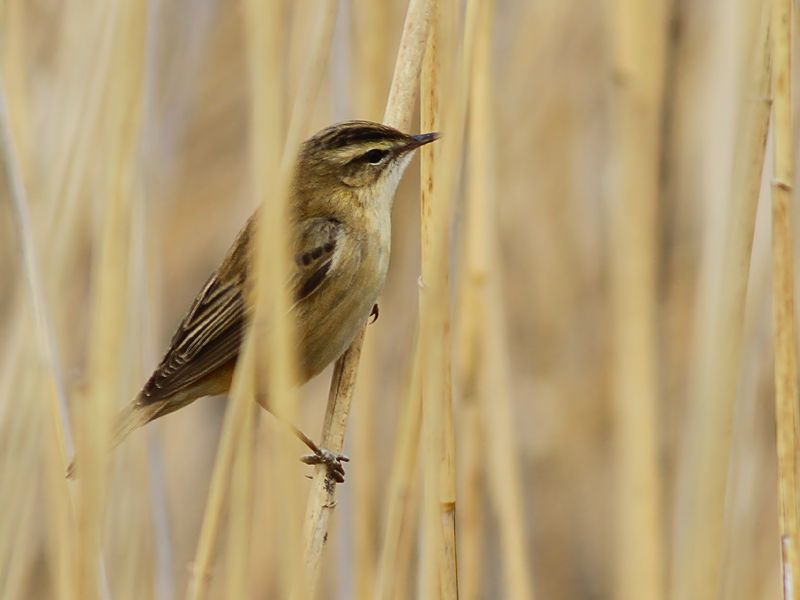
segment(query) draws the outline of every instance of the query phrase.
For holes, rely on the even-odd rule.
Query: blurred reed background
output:
[[[213,0],[5,0],[0,3],[3,169],[0,239],[0,598],[303,598],[312,586],[302,507],[311,488],[311,507],[330,515],[317,598],[453,598],[465,598],[624,599],[789,598],[780,570],[796,564],[798,437],[792,242],[798,211],[791,211],[794,136],[790,95],[791,0],[610,0],[272,0],[268,3]],[[258,201],[279,202],[280,153],[324,126],[348,118],[386,119],[411,131],[440,127],[443,139],[413,163],[395,198],[392,263],[377,322],[367,328],[345,448],[352,459],[333,506],[297,459],[306,450],[261,409],[237,412],[242,435],[227,434],[226,407],[254,405],[207,398],[150,425],[115,451],[110,470],[102,453],[112,413],[132,398],[160,357],[179,319]],[[319,440],[331,369],[301,389],[296,411],[301,428]],[[385,111],[407,10],[417,30],[401,57],[428,50],[420,74],[395,75],[396,101]],[[78,482],[64,480],[64,469],[76,446],[85,458]],[[419,113],[410,113],[420,81]],[[253,394],[243,383],[236,398]]]

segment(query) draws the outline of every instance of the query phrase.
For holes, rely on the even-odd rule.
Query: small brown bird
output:
[[[385,281],[390,253],[390,213],[396,187],[416,148],[438,139],[436,132],[412,136],[385,125],[364,121],[348,121],[328,127],[307,140],[300,151],[289,195],[292,263],[290,289],[294,301],[292,312],[297,329],[300,384],[308,380],[343,354],[374,309]],[[259,212],[255,213],[240,233],[219,268],[211,275],[181,322],[161,362],[131,404],[118,417],[113,436],[115,446],[136,428],[204,397],[228,392],[254,299],[251,269],[255,262],[254,234]],[[317,455],[317,459],[341,471],[339,459],[299,434]]]

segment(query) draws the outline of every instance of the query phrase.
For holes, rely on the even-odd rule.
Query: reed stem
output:
[[[709,300],[702,305],[705,313],[698,315],[696,367],[698,371],[690,395],[686,439],[680,459],[677,493],[670,597],[679,600],[715,597],[719,592],[721,578],[723,522],[731,445],[731,431],[741,355],[744,312],[757,205],[759,195],[770,111],[769,18],[761,18],[743,82],[734,159],[731,172],[730,201],[723,235],[718,239],[721,245],[713,254],[716,261],[705,274]]]
[[[410,121],[416,96],[417,82],[430,15],[428,0],[410,0],[384,120],[387,124],[403,129]],[[324,543],[327,538],[327,525],[333,505],[335,487],[323,465],[316,468],[306,508],[305,527],[305,549],[303,561],[305,568],[307,589],[313,591],[319,571]],[[347,351],[336,363],[326,415],[336,415],[337,418],[326,419],[322,439],[343,440],[364,338],[363,330],[355,339]],[[333,451],[339,451],[341,446],[326,446]]]
[[[794,244],[792,232],[792,194],[794,182],[794,129],[793,124],[791,56],[792,4],[790,0],[773,0],[771,13],[772,97],[773,141],[774,155],[772,188],[772,228],[774,356],[775,414],[778,469],[779,512],[784,600],[800,598],[800,565],[798,552],[800,518],[798,499],[798,480],[800,465],[798,430],[800,426],[800,416],[798,409],[797,358],[794,287]]]
[[[619,0],[615,3],[614,110],[614,138],[610,225],[611,255],[611,298],[613,335],[613,392],[615,399],[617,462],[618,466],[617,509],[616,597],[622,600],[633,600],[644,595],[655,600],[664,597],[661,477],[659,470],[658,396],[657,313],[656,292],[658,233],[658,209],[660,193],[661,130],[666,41],[666,1],[643,4],[633,0]]]

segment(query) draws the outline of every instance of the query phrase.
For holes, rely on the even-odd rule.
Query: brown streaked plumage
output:
[[[363,121],[349,121],[326,128],[305,142],[299,155],[290,194],[292,270],[290,288],[294,301],[292,313],[297,329],[300,384],[317,374],[344,352],[368,317],[384,284],[390,252],[390,212],[395,189],[414,149],[438,138],[437,134],[408,135],[385,125]],[[219,268],[210,277],[181,322],[161,362],[132,403],[119,416],[113,436],[116,445],[132,431],[150,421],[174,411],[203,396],[228,392],[245,329],[253,306],[251,266],[254,262],[253,237],[258,215],[257,211],[239,234]]]

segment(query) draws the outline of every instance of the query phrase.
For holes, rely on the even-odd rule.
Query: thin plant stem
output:
[[[335,504],[335,480],[326,472],[319,476],[319,466],[312,482],[305,520],[303,558],[304,562],[302,570],[305,578],[304,584],[295,589],[300,590],[309,598],[315,597],[321,566],[321,557],[327,541],[329,524]],[[343,357],[337,362],[333,373],[329,399],[323,425],[322,446],[338,454],[343,448],[347,421],[357,376],[357,369],[345,368],[352,361],[346,360],[349,352],[361,347],[366,329],[362,329]]]
[[[663,541],[661,533],[661,479],[659,470],[658,396],[656,318],[657,225],[661,158],[660,134],[666,42],[666,2],[662,0],[645,5],[634,0],[617,0],[614,9],[615,41],[613,106],[614,134],[610,212],[612,337],[614,341],[612,383],[616,416],[618,541],[617,545],[615,598],[630,600],[646,595],[654,600],[663,599]]]
[[[12,212],[15,218],[28,293],[34,319],[39,351],[49,369],[52,391],[48,396],[52,399],[51,413],[56,437],[59,441],[64,466],[68,465],[68,459],[74,455],[74,443],[70,425],[66,392],[54,333],[48,308],[46,304],[36,247],[34,239],[28,205],[28,201],[17,159],[15,145],[11,132],[4,85],[0,79],[0,142],[3,154],[3,166],[7,180],[10,185],[9,199],[12,205]]]
[[[296,398],[291,386],[294,357],[284,349],[291,347],[292,333],[287,319],[280,317],[287,314],[288,301],[282,282],[286,280],[283,271],[288,248],[283,223],[287,222],[285,212],[292,166],[300,145],[302,133],[308,121],[319,88],[332,35],[336,4],[332,2],[321,15],[295,103],[279,169],[277,154],[261,142],[263,135],[275,135],[279,113],[275,105],[263,109],[268,98],[267,78],[259,74],[259,59],[268,55],[269,40],[275,40],[274,31],[259,30],[260,25],[275,21],[281,7],[272,6],[276,12],[263,12],[269,5],[255,3],[250,5],[250,25],[256,28],[249,33],[253,44],[252,79],[256,101],[254,130],[255,144],[253,161],[261,174],[254,182],[254,194],[264,205],[264,218],[259,221],[257,268],[258,303],[253,327],[249,330],[234,378],[232,398],[234,406],[243,404],[244,398],[253,393],[251,386],[256,366],[262,360],[252,355],[256,352],[254,330],[266,333],[270,376],[266,396],[270,398],[270,409],[281,418],[292,420]],[[243,409],[231,412],[222,435],[195,563],[190,598],[204,598],[208,591],[209,569],[218,533],[228,476],[235,456],[236,442],[245,413]],[[265,202],[267,189],[263,169],[270,168],[272,163],[273,180],[277,180],[269,202]],[[279,480],[288,478],[280,467],[288,462],[287,457],[279,457]],[[285,579],[291,582],[295,569],[291,567],[283,570]],[[285,547],[284,554],[290,557],[294,555],[291,547]],[[285,538],[291,546],[293,534]],[[256,390],[255,398],[264,396]],[[287,496],[284,506],[291,505]],[[290,514],[286,521],[293,521]]]
[[[491,35],[494,17],[494,2],[485,1],[478,16],[474,65],[470,91],[470,131],[469,146],[471,161],[471,206],[468,210],[468,236],[467,261],[470,284],[478,301],[478,322],[481,352],[478,366],[482,371],[478,383],[479,414],[485,431],[486,449],[486,481],[495,517],[498,523],[503,573],[504,596],[516,600],[531,600],[534,596],[531,556],[525,536],[527,522],[518,452],[515,446],[514,419],[510,386],[510,369],[500,276],[501,266],[498,232],[498,205],[493,200],[497,191],[495,155],[494,116],[491,70]]]
[[[425,597],[458,598],[455,522],[456,514],[454,441],[450,369],[449,280],[449,238],[454,182],[461,143],[457,132],[462,129],[466,99],[463,94],[454,95],[455,56],[454,35],[455,8],[453,3],[438,0],[434,5],[432,23],[422,72],[420,116],[422,129],[426,131],[453,131],[454,135],[444,138],[440,144],[424,147],[421,152],[421,280],[419,294],[421,363],[423,466],[423,542],[421,556],[420,590]],[[454,104],[444,117],[443,106],[453,100]]]
[[[453,198],[460,170],[469,87],[473,66],[473,53],[482,2],[468,2],[461,55],[457,54],[455,41],[456,3],[442,1],[434,5],[434,17],[423,70],[421,113],[422,129],[428,131],[444,130],[446,134],[441,143],[422,149],[421,265],[422,277],[419,296],[422,363],[424,478],[423,521],[425,525],[421,577],[423,594],[454,599],[458,594],[456,519],[455,449],[450,367],[449,252],[449,232],[454,206]],[[434,528],[434,520],[440,523]]]
[[[468,11],[467,22],[477,18],[480,24],[475,36],[475,54],[471,74],[468,148],[469,162],[465,200],[463,265],[459,285],[457,322],[461,392],[459,462],[463,473],[459,517],[459,556],[460,574],[459,588],[463,599],[475,599],[483,597],[484,551],[485,474],[484,469],[486,435],[481,410],[481,394],[486,392],[485,354],[486,287],[490,258],[487,225],[489,221],[489,181],[491,165],[482,163],[489,149],[485,148],[489,116],[486,112],[485,95],[490,92],[491,34],[493,3],[488,1],[470,3],[468,9],[477,12],[472,16]]]
[[[79,496],[76,504],[77,538],[75,591],[77,597],[95,598],[99,578],[101,596],[107,595],[108,583],[105,574],[97,569],[101,548],[103,516],[108,492],[107,461],[113,406],[129,394],[122,388],[129,363],[125,359],[125,336],[131,310],[129,301],[133,204],[142,199],[137,196],[138,162],[143,103],[144,47],[147,7],[137,2],[121,2],[110,25],[115,32],[110,59],[112,68],[101,114],[114,126],[98,129],[96,143],[106,152],[107,168],[96,174],[94,199],[102,216],[96,234],[97,249],[93,257],[91,301],[92,317],[89,329],[89,391],[77,412],[77,436],[80,471]]]
[[[800,567],[798,553],[800,518],[798,514],[798,469],[800,465],[798,431],[800,420],[798,409],[797,359],[794,287],[794,246],[792,232],[792,193],[794,181],[794,130],[793,123],[791,58],[792,2],[788,0],[773,0],[771,21],[773,146],[774,152],[772,191],[773,327],[776,440],[778,465],[779,516],[781,545],[784,600],[800,598]]]
[[[743,82],[736,143],[731,175],[730,202],[723,236],[719,238],[721,246],[714,255],[719,262],[709,267],[705,283],[709,299],[703,306],[704,312],[698,316],[696,378],[691,389],[687,432],[678,470],[676,509],[670,597],[679,600],[716,597],[720,586],[722,558],[723,520],[728,476],[734,403],[742,346],[743,320],[757,205],[760,188],[770,111],[769,18],[761,18]]]
[[[377,576],[378,560],[380,475],[377,456],[378,398],[383,395],[378,385],[381,375],[378,371],[380,364],[381,339],[372,334],[365,337],[355,396],[352,441],[352,459],[359,468],[353,479],[353,513],[359,517],[354,520],[354,558],[353,562],[355,597],[359,599],[373,598]],[[390,21],[385,4],[377,3],[371,0],[352,1],[351,13],[353,21],[352,50],[355,96],[358,117],[374,120],[380,119],[387,94],[390,64],[386,59],[389,54],[388,32]]]
[[[417,499],[412,493],[417,471],[421,420],[420,353],[415,349],[413,354],[414,360],[409,379],[408,387],[401,410],[401,414],[396,436],[394,453],[386,497],[386,521],[378,568],[378,575],[374,597],[380,600],[390,600],[397,597],[395,593],[400,580],[401,563],[409,558],[402,551],[403,539],[416,529],[413,525],[416,520],[411,518],[412,506]]]
[[[410,0],[384,120],[387,124],[404,129],[410,121],[416,96],[417,83],[430,19],[429,0]],[[313,591],[319,571],[327,533],[327,528],[335,492],[325,467],[317,466],[306,508],[303,562],[306,576],[305,582],[306,590]],[[321,439],[343,440],[346,427],[350,403],[355,386],[346,384],[350,381],[355,382],[364,336],[363,330],[335,365],[326,415],[337,416],[326,420]],[[335,446],[328,449],[335,451],[340,450]]]

